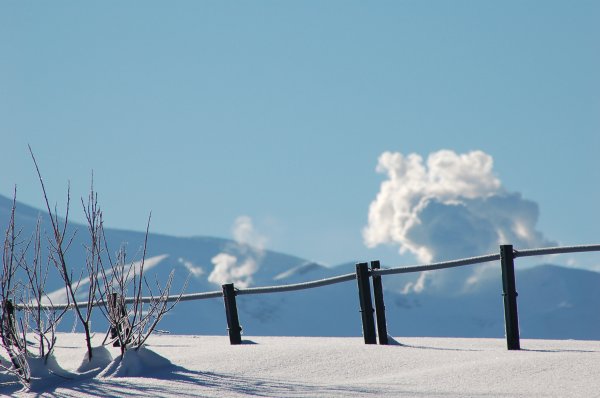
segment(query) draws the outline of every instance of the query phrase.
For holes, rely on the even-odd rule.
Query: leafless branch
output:
[[[17,263],[16,254],[18,243],[19,233],[15,231],[16,187],[15,187],[10,219],[5,235],[2,258],[2,273],[0,277],[0,296],[1,300],[0,323],[0,340],[10,359],[12,367],[8,369],[12,374],[16,375],[19,381],[25,386],[29,385],[30,377],[30,371],[26,359],[27,354],[26,339],[21,339],[23,328],[23,324],[16,321],[14,313],[14,299],[20,299],[22,293],[19,288],[23,286],[18,283],[14,283],[14,279],[17,269]]]
[[[89,309],[84,313],[77,303],[76,291],[73,286],[73,282],[68,267],[66,259],[66,250],[69,248],[73,238],[71,238],[66,246],[62,246],[67,232],[70,203],[70,185],[67,190],[67,198],[66,213],[63,225],[59,221],[56,209],[53,214],[50,206],[46,189],[37,161],[30,146],[29,150],[34,163],[42,190],[44,199],[50,220],[53,232],[53,239],[51,247],[53,252],[51,256],[54,265],[60,273],[71,301],[74,303],[74,310],[84,330],[87,349],[89,360],[93,355],[91,343],[90,318],[90,313]],[[90,295],[95,287],[90,287]]]
[[[38,219],[33,237],[34,248],[33,249],[33,259],[31,263],[27,262],[24,255],[20,258],[19,265],[23,270],[26,277],[27,283],[26,291],[28,292],[27,296],[22,304],[26,320],[26,325],[23,329],[24,332],[31,328],[39,342],[39,356],[47,358],[53,351],[56,339],[55,337],[56,329],[61,319],[68,311],[68,307],[62,310],[52,310],[44,307],[44,300],[52,302],[45,289],[49,268],[48,262],[42,265],[41,256],[41,220]],[[29,245],[27,245],[23,253],[28,251]],[[68,304],[70,302],[69,296],[67,295]]]

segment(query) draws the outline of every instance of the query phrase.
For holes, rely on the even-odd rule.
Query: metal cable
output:
[[[515,251],[514,256],[515,258],[519,257],[538,256],[542,255],[559,254],[570,253],[583,252],[600,251],[600,245],[580,245],[578,246],[552,247],[548,248],[530,249]]]
[[[205,299],[218,298],[222,297],[222,291],[211,291],[213,292],[208,292],[188,294],[184,294],[180,296],[168,296],[166,300],[167,302],[182,301],[190,301],[201,300]],[[149,303],[157,300],[158,296],[153,297],[142,297],[141,302],[145,303]],[[125,303],[128,304],[135,302],[135,297],[129,297],[125,299]]]
[[[499,260],[501,256],[498,254],[491,254],[487,255],[463,259],[447,261],[423,265],[409,266],[392,268],[371,270],[371,274],[381,276],[386,275],[408,273],[443,269],[456,267]]]
[[[213,292],[208,292],[188,294],[184,294],[180,296],[168,296],[164,301],[168,302],[183,301],[192,301],[205,299],[218,298],[222,297],[222,291],[211,291]],[[68,308],[71,309],[75,308],[75,304],[66,304],[43,304],[39,306],[42,309],[63,310]],[[141,303],[149,303],[159,301],[159,296],[148,296],[139,298]],[[15,304],[14,307],[18,310],[22,310],[28,307],[38,307],[34,305]],[[109,305],[102,300],[98,300],[92,304],[93,307]],[[128,297],[124,299],[124,304],[131,304],[135,302],[136,297]],[[84,308],[88,306],[88,302],[78,302],[77,305],[80,308]]]
[[[276,286],[239,289],[236,294],[239,295],[262,294],[268,293],[285,292],[319,287],[334,284],[340,283],[356,279],[356,274],[353,273],[343,275],[314,281],[293,284]]]

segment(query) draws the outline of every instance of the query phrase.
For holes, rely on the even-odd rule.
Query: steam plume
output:
[[[209,282],[221,285],[228,283],[234,283],[237,287],[244,288],[249,287],[253,282],[253,276],[258,270],[263,257],[267,239],[255,230],[251,218],[246,216],[240,216],[235,221],[232,230],[232,234],[236,243],[235,247],[230,247],[224,252],[220,253],[211,259],[214,268],[208,278]]]
[[[425,164],[422,157],[416,154],[404,155],[400,153],[385,152],[380,156],[376,171],[388,175],[369,209],[368,225],[363,230],[364,243],[370,248],[382,244],[397,244],[401,253],[410,252],[421,262],[441,261],[497,252],[499,244],[513,244],[517,249],[554,245],[535,229],[539,213],[538,205],[532,201],[523,199],[520,193],[507,192],[493,172],[493,158],[480,150],[460,155],[450,150],[442,150],[430,154]]]

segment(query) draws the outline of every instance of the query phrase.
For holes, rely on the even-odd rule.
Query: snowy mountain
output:
[[[498,265],[486,265],[479,277],[459,286],[446,286],[442,289],[426,289],[419,292],[405,287],[418,276],[384,276],[385,296],[388,330],[394,336],[502,337],[504,333],[501,280]],[[209,281],[217,255],[228,260],[229,271],[236,266],[243,267],[249,259],[255,262],[250,271],[251,286],[266,286],[302,282],[354,272],[354,263],[349,263],[330,268],[296,257],[266,250],[259,250],[231,240],[208,237],[186,238],[149,234],[146,268],[150,280],[165,281],[171,270],[175,270],[175,285],[172,293],[179,292],[189,274],[187,293],[221,290],[220,284]],[[517,285],[521,336],[525,338],[583,339],[600,339],[600,313],[596,310],[600,300],[600,273],[566,268],[552,265],[543,265],[520,270],[517,263]],[[240,321],[246,335],[361,336],[361,329],[356,282],[351,281],[315,289],[265,295],[242,295],[237,299]],[[223,302],[220,298],[180,303],[161,323],[158,328],[179,334],[227,334]],[[139,258],[144,237],[142,232],[107,229],[106,233],[110,249],[115,251],[124,242],[132,259]],[[41,215],[44,230],[48,230],[48,220],[44,212],[18,203],[16,221],[25,238],[34,230],[37,218]],[[67,259],[75,270],[85,262],[86,227],[72,223],[69,230],[76,231]],[[0,224],[5,230],[9,217],[12,201],[0,195]],[[60,279],[56,273],[50,272],[47,289],[58,297],[62,294]],[[106,324],[98,310],[92,327],[99,333],[106,331]],[[67,319],[61,325],[62,330],[71,330],[73,323]],[[447,269],[448,273],[461,271]]]

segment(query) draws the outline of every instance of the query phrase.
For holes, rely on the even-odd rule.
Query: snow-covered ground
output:
[[[127,396],[158,397],[233,397],[250,396],[273,397],[505,397],[600,397],[600,341],[522,340],[522,351],[507,351],[503,339],[411,338],[398,339],[401,344],[388,346],[364,345],[361,338],[275,337],[249,337],[241,346],[231,346],[225,336],[179,336],[161,335],[149,339],[148,350],[129,357],[120,364],[115,362],[94,377],[73,375],[71,379],[56,376],[52,382],[42,381],[34,392],[22,392],[17,385],[6,384],[7,375],[1,377],[0,395],[24,397],[123,397]],[[74,372],[81,364],[84,353],[82,334],[60,334],[56,350],[57,363],[66,370]],[[117,357],[119,350],[111,347],[112,356]]]

